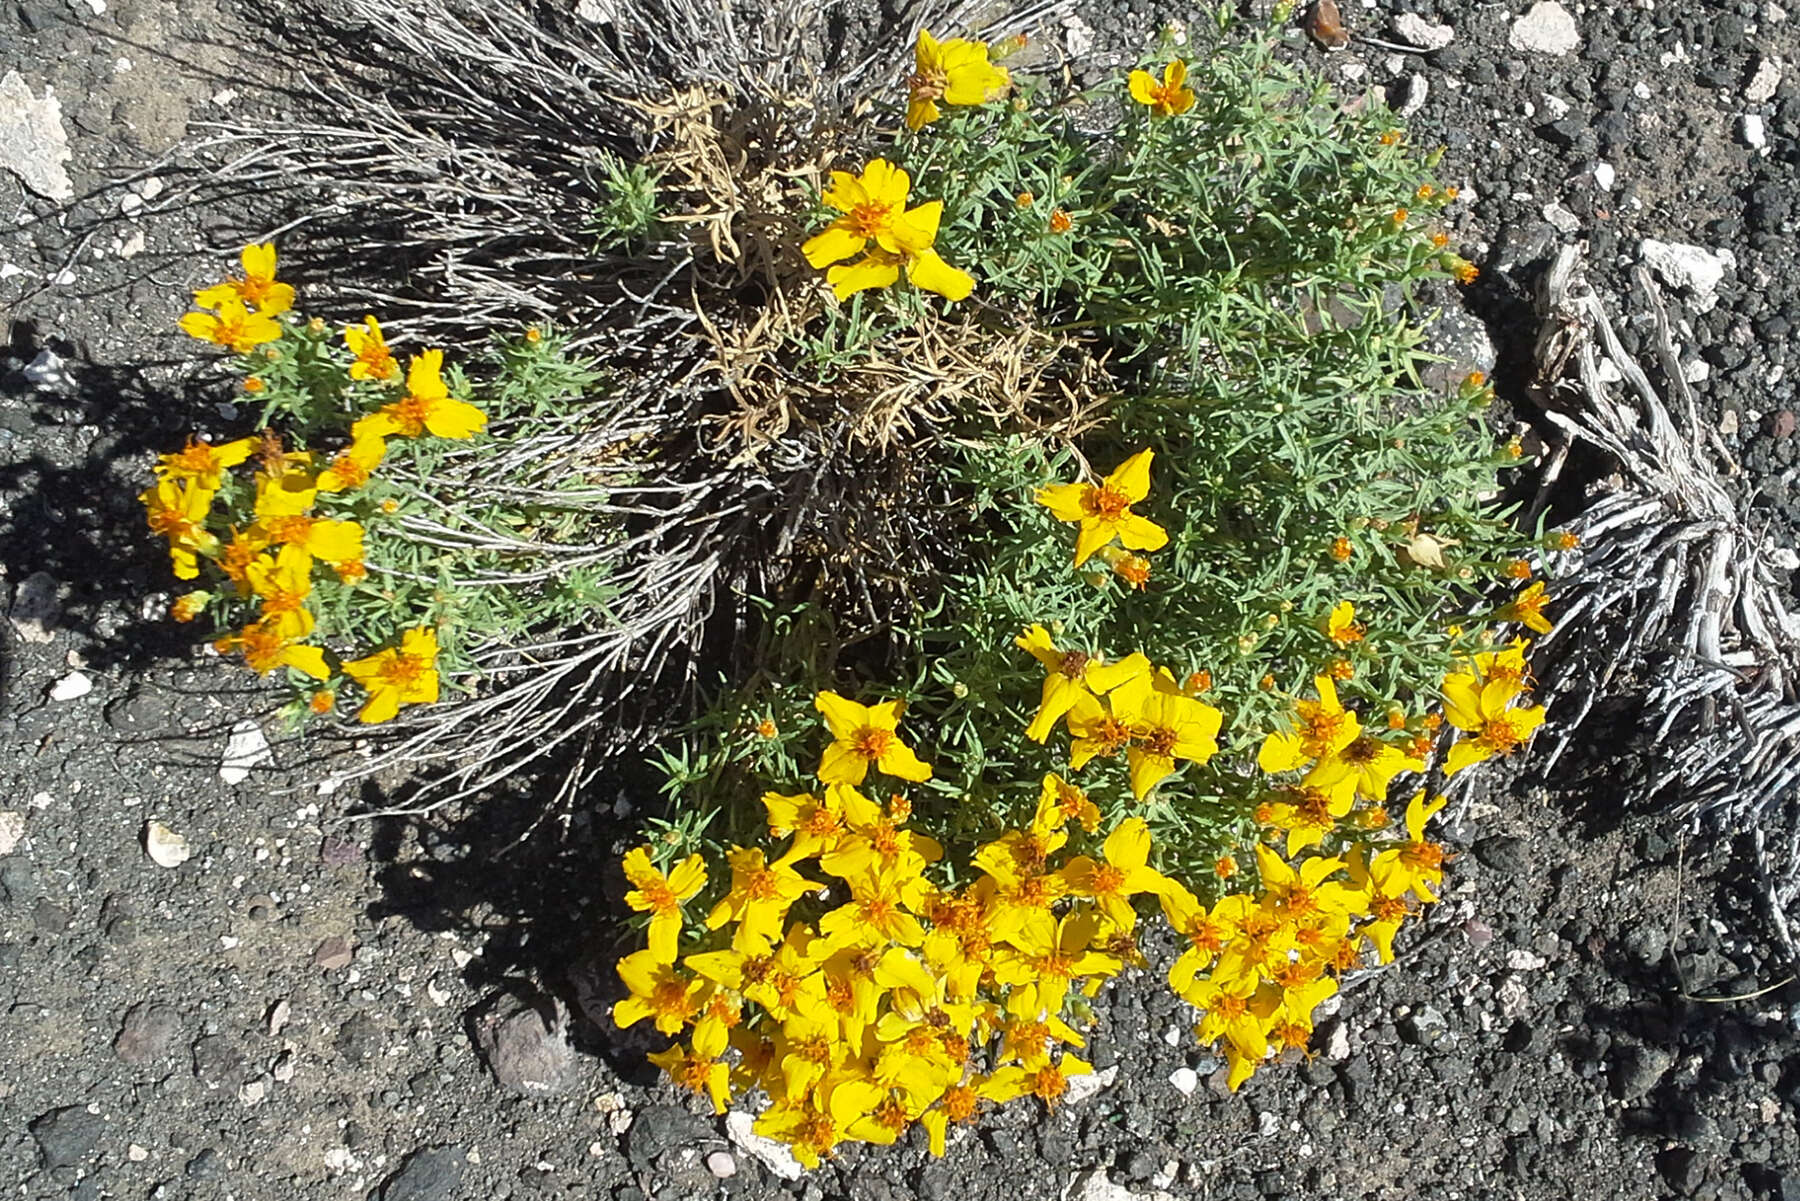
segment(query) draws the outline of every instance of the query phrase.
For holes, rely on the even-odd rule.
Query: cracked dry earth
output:
[[[1628,697],[1552,780],[1523,775],[1462,809],[1450,826],[1452,889],[1392,966],[1349,987],[1308,1059],[1267,1071],[1232,1096],[1154,971],[1130,976],[1106,994],[1090,1046],[1103,1083],[1051,1115],[1022,1104],[992,1114],[935,1162],[919,1144],[855,1149],[805,1177],[653,1077],[638,1042],[607,1027],[620,827],[609,794],[533,838],[530,797],[502,796],[416,822],[344,820],[366,797],[319,791],[326,766],[241,724],[255,693],[155,620],[163,563],[139,535],[135,501],[151,460],[219,402],[193,375],[173,319],[246,229],[183,203],[209,120],[280,109],[241,11],[212,0],[0,0],[0,358],[0,564],[12,616],[0,638],[0,1190],[21,1198],[759,1198],[1485,1198],[1800,1198],[1800,996],[1740,891],[1740,845],[1628,809],[1627,784],[1647,754],[1630,730]],[[1795,546],[1796,426],[1788,360],[1800,299],[1792,274],[1800,104],[1793,22],[1776,4],[1581,5],[1404,1],[1346,8],[1349,48],[1308,54],[1350,91],[1373,86],[1412,111],[1419,141],[1442,141],[1469,197],[1454,231],[1484,268],[1468,306],[1485,325],[1501,382],[1519,377],[1532,331],[1521,301],[1550,249],[1583,238],[1604,288],[1648,260],[1673,290],[1699,401],[1745,468],[1734,484],[1782,548]],[[1180,9],[1122,0],[1042,31],[1098,64]],[[259,30],[304,29],[303,9],[264,5]]]

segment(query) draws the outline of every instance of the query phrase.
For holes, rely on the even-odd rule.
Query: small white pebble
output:
[[[1191,1096],[1199,1085],[1198,1073],[1193,1069],[1185,1066],[1175,1070],[1169,1077],[1170,1084],[1179,1092],[1185,1096]]]
[[[51,687],[48,696],[53,701],[64,702],[78,699],[87,695],[93,690],[93,684],[90,678],[80,671],[74,671],[56,680]]]

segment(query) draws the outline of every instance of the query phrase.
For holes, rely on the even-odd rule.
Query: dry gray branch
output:
[[[602,571],[614,603],[580,629],[549,630],[530,644],[477,650],[470,699],[407,712],[350,776],[406,770],[419,784],[405,811],[429,810],[484,791],[518,770],[558,762],[560,801],[620,752],[679,717],[666,698],[695,681],[695,647],[716,606],[739,594],[769,593],[791,553],[846,538],[903,545],[922,535],[845,493],[845,479],[883,475],[866,468],[855,412],[835,423],[796,419],[756,455],[720,438],[721,350],[768,340],[717,301],[748,281],[773,285],[764,311],[784,304],[773,246],[797,246],[797,231],[767,200],[808,165],[849,150],[872,94],[901,89],[918,27],[1008,31],[1060,18],[1070,0],[1046,0],[1007,12],[990,4],[924,4],[907,27],[875,31],[855,54],[836,49],[826,7],[807,0],[609,0],[555,12],[543,6],[446,0],[349,0],[339,54],[321,56],[303,85],[313,100],[305,116],[213,126],[201,148],[218,157],[217,187],[308,199],[254,239],[295,238],[303,260],[338,292],[313,292],[324,308],[378,312],[389,329],[420,344],[472,349],[497,329],[547,321],[613,370],[604,402],[531,439],[447,453],[442,476],[474,488],[502,476],[525,502],[538,484],[566,506],[572,493],[555,485],[573,464],[605,463],[605,486],[593,489],[593,513],[620,536],[599,546],[566,546],[439,521],[421,504],[405,520],[408,536],[436,547],[488,549],[526,565],[458,581],[473,588],[530,587],[577,568]],[[627,250],[597,247],[589,231],[609,153],[635,161],[679,161],[686,217]],[[878,623],[882,604],[861,578],[845,602]],[[439,477],[412,482],[421,499],[447,503]],[[864,524],[847,533],[834,527],[843,512]]]
[[[1667,312],[1649,275],[1638,273],[1653,316],[1658,369],[1673,398],[1673,413],[1640,365],[1625,352],[1605,308],[1581,276],[1579,252],[1571,247],[1560,254],[1542,282],[1535,399],[1567,438],[1600,447],[1617,466],[1572,529],[1583,538],[1583,558],[1558,595],[1559,627],[1541,642],[1549,654],[1544,673],[1552,693],[1563,698],[1546,771],[1578,740],[1594,735],[1587,721],[1601,699],[1628,686],[1643,690],[1642,727],[1653,737],[1654,768],[1645,799],[1671,798],[1675,813],[1708,818],[1724,829],[1793,828],[1800,768],[1800,624],[1788,608],[1784,581],[1765,550],[1765,540],[1724,484],[1736,466],[1715,432],[1702,427],[1683,376]],[[1772,911],[1784,915],[1800,890],[1800,856],[1791,854],[1769,873]]]

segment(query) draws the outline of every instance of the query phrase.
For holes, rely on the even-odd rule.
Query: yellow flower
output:
[[[1093,1074],[1090,1063],[1065,1053],[1058,1062],[1031,1069],[1016,1065],[1000,1067],[976,1090],[979,1097],[1003,1103],[1026,1095],[1036,1096],[1053,1111],[1067,1090],[1068,1080],[1072,1076]]]
[[[1502,608],[1497,615],[1500,620],[1520,622],[1536,633],[1545,634],[1552,632],[1552,624],[1543,616],[1542,609],[1548,601],[1545,586],[1541,581],[1533,583],[1510,603]]]
[[[1451,723],[1470,737],[1460,738],[1451,746],[1445,764],[1445,775],[1451,776],[1471,765],[1512,751],[1524,743],[1544,721],[1544,707],[1515,708],[1510,706],[1519,694],[1520,687],[1502,679],[1480,683],[1466,674],[1452,674],[1444,680],[1445,715]]]
[[[1156,784],[1176,770],[1176,758],[1204,764],[1219,750],[1216,738],[1223,722],[1220,710],[1175,692],[1173,682],[1164,674],[1165,687],[1122,688],[1114,693],[1114,711],[1119,714],[1121,704],[1136,703],[1125,715],[1132,735],[1128,748],[1129,778],[1134,796],[1141,801]]]
[[[954,37],[941,43],[921,29],[915,48],[915,70],[909,81],[909,97],[906,118],[907,127],[915,132],[941,117],[938,101],[957,106],[978,105],[995,98],[1011,84],[1007,69],[990,64],[987,44]]]
[[[903,703],[892,700],[868,707],[825,690],[815,697],[815,707],[823,714],[835,740],[825,751],[817,774],[822,783],[858,786],[863,782],[871,765],[890,775],[916,783],[931,779],[932,770],[901,742],[896,732]]]
[[[316,481],[318,491],[332,493],[355,490],[366,484],[375,469],[385,457],[386,443],[383,437],[365,431],[361,438],[354,436],[350,445],[337,454]]]
[[[1384,801],[1393,777],[1403,771],[1424,771],[1425,763],[1396,746],[1363,733],[1335,751],[1323,757],[1306,777],[1305,784],[1343,797],[1345,813],[1355,795],[1377,803]]]
[[[262,315],[272,317],[288,311],[292,306],[295,291],[292,286],[275,280],[277,256],[273,243],[246,245],[239,255],[245,278],[228,280],[218,285],[195,292],[196,307],[220,310],[232,303],[255,306]]]
[[[663,1070],[678,1085],[710,1100],[716,1114],[725,1114],[729,1097],[729,1067],[715,1057],[705,1057],[676,1043],[663,1051],[647,1054],[646,1059]]]
[[[1233,1091],[1252,1074],[1268,1052],[1268,1028],[1279,1004],[1279,990],[1258,988],[1254,980],[1220,980],[1215,973],[1214,978],[1198,984],[1193,991],[1192,1003],[1205,1012],[1195,1031],[1200,1043],[1211,1044],[1222,1038],[1226,1041],[1231,1069],[1228,1084]]]
[[[1088,797],[1084,791],[1064,781],[1053,772],[1043,777],[1040,797],[1033,823],[1033,829],[1058,830],[1071,819],[1078,820],[1085,830],[1091,833],[1097,828],[1100,817],[1098,808]]]
[[[190,437],[182,451],[160,456],[155,470],[158,479],[170,481],[191,481],[209,492],[219,490],[226,470],[247,460],[257,447],[257,438],[244,438],[217,445]]]
[[[1023,914],[1005,936],[1011,947],[995,957],[995,980],[1014,989],[1007,1006],[1017,1012],[1060,1012],[1072,980],[1078,977],[1115,975],[1122,967],[1120,960],[1093,948],[1100,924],[1092,914],[1071,913],[1059,919],[1042,907]]]
[[[1160,84],[1148,71],[1135,70],[1130,73],[1129,80],[1130,93],[1134,100],[1150,108],[1154,117],[1166,117],[1183,113],[1191,109],[1195,101],[1195,93],[1185,86],[1186,66],[1184,61],[1178,59],[1166,64]]]
[[[652,865],[649,847],[640,846],[627,853],[622,864],[624,873],[634,889],[626,894],[626,902],[633,910],[652,913],[648,934],[648,945],[659,963],[674,963],[682,921],[681,904],[699,892],[706,882],[706,874],[702,858],[697,854],[691,855],[666,876]]]
[[[882,159],[870,160],[860,177],[834,170],[831,185],[823,194],[824,203],[843,214],[801,246],[803,254],[813,268],[831,267],[826,276],[840,302],[859,290],[889,286],[898,280],[903,265],[910,282],[954,301],[964,299],[972,292],[975,280],[967,273],[951,267],[933,250],[942,213],[942,201],[931,201],[910,210],[906,209],[911,179],[905,171]],[[850,265],[842,262],[866,251],[865,257]]]
[[[1142,817],[1131,817],[1122,822],[1108,835],[1103,847],[1104,862],[1085,856],[1076,856],[1061,870],[1071,895],[1090,897],[1116,928],[1127,932],[1134,927],[1136,915],[1129,898],[1142,893],[1160,893],[1170,885],[1168,878],[1147,865],[1151,839],[1147,824]]]
[[[1365,628],[1356,622],[1354,605],[1348,601],[1342,601],[1334,607],[1327,620],[1326,633],[1333,642],[1341,646],[1362,640],[1365,635]]]
[[[1114,574],[1133,590],[1144,590],[1149,582],[1151,571],[1151,562],[1146,558],[1108,545],[1099,551],[1099,555],[1109,566]]]
[[[249,532],[251,537],[257,538],[270,545],[290,545],[299,547],[309,556],[335,566],[359,562],[363,559],[363,527],[355,521],[323,519],[301,514],[268,518],[255,524]]]
[[[1258,844],[1255,849],[1266,905],[1287,922],[1302,924],[1318,920],[1322,916],[1342,916],[1358,906],[1360,897],[1354,890],[1329,878],[1345,868],[1345,861],[1337,857],[1310,856],[1301,862],[1297,870],[1266,846]]]
[[[1340,789],[1329,791],[1312,784],[1310,775],[1307,784],[1295,790],[1278,792],[1276,796],[1290,799],[1269,801],[1268,824],[1287,832],[1286,852],[1291,858],[1307,847],[1317,845],[1334,830],[1338,821],[1350,812],[1354,799],[1354,790]]]
[[[261,312],[251,313],[239,300],[227,300],[220,304],[217,313],[191,312],[184,315],[179,323],[181,329],[193,337],[229,348],[238,353],[248,353],[257,346],[278,340],[282,335],[282,327],[275,319]]]
[[[1268,734],[1259,752],[1258,763],[1263,771],[1272,774],[1296,769],[1311,761],[1336,753],[1360,735],[1361,727],[1356,715],[1342,708],[1330,675],[1315,676],[1314,684],[1319,696],[1319,701],[1297,700],[1293,732]]]
[[[407,379],[408,395],[401,400],[385,406],[353,427],[353,441],[358,427],[368,434],[417,437],[426,432],[446,439],[468,439],[485,427],[488,419],[480,409],[462,400],[451,397],[441,375],[442,351],[433,349],[410,359]]]
[[[1154,551],[1166,545],[1169,536],[1161,526],[1131,511],[1131,506],[1147,498],[1150,487],[1150,469],[1153,451],[1146,448],[1124,461],[1098,485],[1079,483],[1055,484],[1038,489],[1034,499],[1061,521],[1080,524],[1074,560],[1077,567],[1116,537],[1128,549]]]
[[[1423,838],[1426,822],[1447,804],[1446,798],[1440,796],[1427,803],[1422,789],[1409,802],[1405,818],[1408,841],[1395,848],[1381,852],[1370,866],[1371,873],[1393,873],[1392,895],[1410,892],[1424,903],[1434,903],[1437,898],[1434,890],[1442,884],[1444,856],[1444,848]]]
[[[300,451],[265,458],[263,468],[256,474],[253,512],[260,523],[275,518],[301,515],[311,510],[317,501],[317,477],[311,468],[311,453]]]
[[[174,599],[169,606],[169,618],[179,623],[188,623],[196,619],[205,609],[212,598],[212,594],[203,590],[196,590],[184,594]]]
[[[439,675],[436,669],[438,646],[436,630],[430,626],[404,630],[399,648],[388,648],[366,657],[343,664],[343,672],[369,692],[369,699],[357,715],[363,723],[377,723],[393,719],[401,704],[434,703],[439,697]]]
[[[174,576],[184,580],[198,578],[198,554],[213,555],[218,549],[218,539],[205,529],[205,520],[209,516],[215,493],[192,482],[182,483],[165,479],[139,495],[139,499],[146,509],[147,523],[151,531],[168,538]]]
[[[259,674],[265,675],[279,667],[293,668],[317,680],[326,680],[330,674],[321,647],[295,645],[295,638],[278,623],[259,621],[216,641],[213,646],[222,654],[240,650],[247,665]]]
[[[293,639],[304,637],[313,630],[314,616],[305,606],[312,589],[311,575],[313,560],[303,547],[291,544],[282,547],[276,556],[261,556],[246,568],[246,577],[252,592],[262,600],[258,624],[269,625]]]
[[[716,930],[733,920],[739,924],[733,944],[772,942],[780,933],[783,919],[794,901],[820,887],[803,877],[785,862],[768,863],[763,850],[738,847],[727,853],[733,880],[729,893],[714,906],[707,919],[707,928]]]
[[[700,1010],[701,995],[707,986],[702,980],[683,975],[673,965],[658,958],[652,950],[646,949],[620,959],[616,969],[629,994],[614,1004],[612,1015],[615,1024],[624,1029],[649,1016],[660,1033],[672,1036],[680,1032]]]
[[[377,319],[372,315],[366,315],[363,328],[346,327],[343,332],[347,346],[356,357],[348,372],[351,379],[366,381],[387,381],[397,379],[399,372],[398,365],[388,348]]]
[[[1039,709],[1025,732],[1027,738],[1040,743],[1045,741],[1050,731],[1085,692],[1103,696],[1134,676],[1148,673],[1151,665],[1145,656],[1135,653],[1110,666],[1099,656],[1080,651],[1061,651],[1054,644],[1046,627],[1034,623],[1015,639],[1015,645],[1029,653],[1045,667],[1047,674],[1043,684]]]

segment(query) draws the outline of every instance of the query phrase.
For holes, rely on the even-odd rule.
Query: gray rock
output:
[[[1413,1044],[1429,1048],[1444,1040],[1448,1033],[1448,1026],[1444,1015],[1432,1006],[1426,1005],[1415,1010],[1399,1023],[1399,1033],[1404,1040]]]
[[[1627,1102],[1641,1098],[1656,1086],[1673,1065],[1675,1056],[1662,1048],[1637,1044],[1628,1044],[1617,1049],[1610,1074],[1610,1086],[1615,1097]]]
[[[339,1054],[349,1062],[362,1062],[372,1059],[380,1049],[382,1038],[381,1032],[374,1019],[365,1013],[359,1013],[348,1019],[340,1029],[335,1042]]]
[[[86,1160],[97,1144],[104,1130],[105,1120],[81,1106],[70,1106],[49,1111],[31,1122],[28,1128],[38,1144],[43,1166],[50,1169],[72,1167]]]
[[[552,1009],[548,1015],[531,1006],[513,1007],[490,1013],[475,1025],[477,1046],[491,1071],[503,1086],[522,1095],[552,1095],[566,1091],[574,1079],[575,1055],[566,1038],[566,1014],[553,1002],[546,1002]]]
[[[243,1066],[244,1057],[223,1034],[210,1034],[200,1038],[193,1044],[192,1053],[195,1077],[209,1088],[217,1088],[227,1083]]]
[[[16,631],[27,642],[42,644],[52,642],[61,614],[61,585],[55,578],[44,572],[36,572],[24,579],[19,585],[10,606],[9,617]]]
[[[1690,244],[1672,243],[1646,238],[1640,244],[1640,257],[1645,266],[1671,286],[1685,289],[1695,296],[1697,309],[1708,312],[1716,302],[1716,292],[1727,270],[1737,268],[1736,256],[1728,249],[1713,251]]]
[[[1401,42],[1428,52],[1440,50],[1451,44],[1455,36],[1454,29],[1448,25],[1435,24],[1415,13],[1401,13],[1393,19],[1393,30]]]
[[[1782,81],[1783,69],[1782,59],[1775,57],[1764,56],[1759,58],[1751,78],[1744,89],[1744,98],[1751,103],[1765,103],[1773,98]]]
[[[199,1180],[216,1178],[223,1174],[226,1165],[223,1158],[214,1148],[203,1148],[186,1163],[184,1171],[189,1178]]]
[[[114,1042],[114,1051],[126,1063],[141,1064],[164,1057],[173,1045],[180,1030],[180,1016],[169,1006],[145,1001],[132,1006],[125,1014],[118,1034]]]
[[[466,1152],[458,1146],[448,1145],[418,1151],[411,1155],[400,1169],[383,1184],[380,1193],[381,1201],[447,1201],[461,1185],[466,1166]]]
[[[677,1147],[695,1145],[712,1140],[714,1136],[709,1126],[683,1108],[671,1105],[652,1105],[638,1112],[626,1137],[626,1153],[632,1167],[646,1172],[665,1151]]]
[[[1541,0],[1515,22],[1509,34],[1509,45],[1518,50],[1555,56],[1567,55],[1578,49],[1581,43],[1580,33],[1573,16],[1557,0]]]
[[[0,78],[0,165],[12,171],[28,189],[50,200],[67,200],[74,196],[74,187],[63,165],[72,157],[58,101],[48,86],[42,99],[37,98],[16,70]]]

